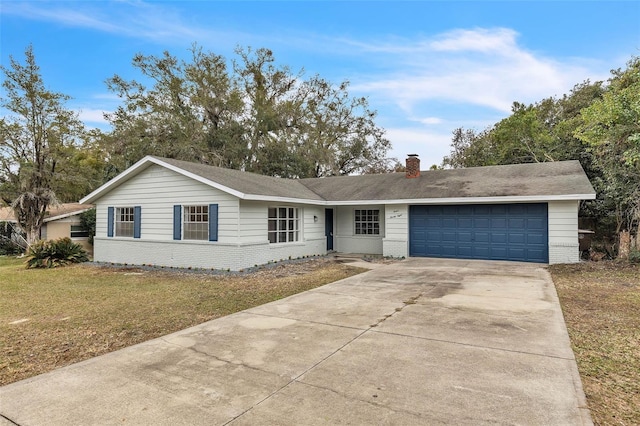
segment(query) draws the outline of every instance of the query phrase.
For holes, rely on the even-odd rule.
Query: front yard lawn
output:
[[[588,403],[594,422],[599,425],[640,425],[640,266],[609,262],[590,262],[573,265],[555,265],[549,268],[558,292]]]
[[[56,269],[25,270],[23,260],[0,256],[0,386],[60,367],[183,329],[200,323],[259,305],[360,273],[365,270],[322,259],[293,264],[287,264],[246,275],[212,275],[174,272],[146,271],[133,268],[123,269],[85,265],[77,265]]]

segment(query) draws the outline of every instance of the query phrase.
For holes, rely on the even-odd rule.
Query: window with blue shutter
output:
[[[182,210],[182,205],[173,205],[173,240],[181,240],[181,230],[182,220],[181,216]]]
[[[107,216],[107,236],[109,237],[113,237],[114,235],[114,207],[108,207]]]
[[[218,241],[218,204],[209,204],[209,241]]]
[[[134,206],[134,221],[133,238],[140,238],[141,234],[141,206]]]

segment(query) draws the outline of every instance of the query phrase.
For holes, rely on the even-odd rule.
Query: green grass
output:
[[[640,425],[640,266],[610,262],[593,262],[576,265],[557,265],[550,268],[559,296],[589,406],[594,422],[599,425]]]
[[[0,256],[0,385],[6,384],[210,320],[278,299],[362,272],[361,269],[322,260],[288,265],[243,276],[217,276],[187,273],[144,271],[133,268],[118,269],[85,265],[77,265],[54,269],[25,269],[23,260]]]

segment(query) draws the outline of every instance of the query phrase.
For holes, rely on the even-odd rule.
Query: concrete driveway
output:
[[[377,424],[382,425],[467,424],[588,425],[591,421],[553,283],[542,265],[500,262],[423,259],[409,259],[278,301],[216,320],[160,338],[0,388],[0,425],[106,425],[110,424],[199,425],[274,425]]]

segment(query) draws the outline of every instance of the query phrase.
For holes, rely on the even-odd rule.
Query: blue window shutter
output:
[[[107,216],[107,236],[109,237],[113,237],[114,235],[114,207],[108,207]]]
[[[134,209],[134,233],[133,237],[136,238],[140,238],[141,234],[141,206],[135,206]]]
[[[173,240],[181,240],[181,229],[182,221],[181,217],[182,207],[181,205],[173,205]]]
[[[218,241],[218,204],[209,204],[209,241]]]

